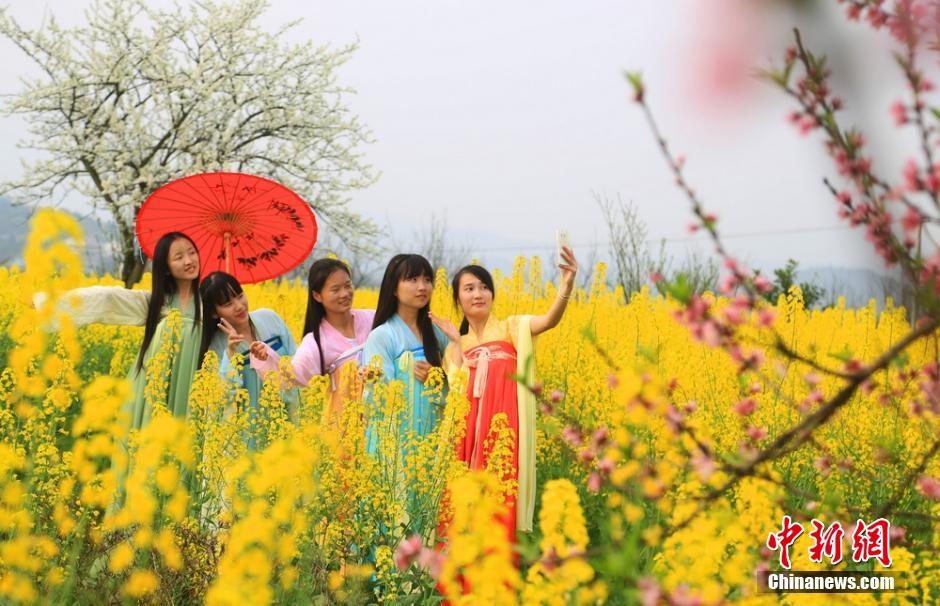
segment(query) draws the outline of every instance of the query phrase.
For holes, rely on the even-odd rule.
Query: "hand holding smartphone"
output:
[[[565,263],[565,261],[562,255],[563,247],[568,247],[570,250],[570,240],[568,231],[563,229],[558,229],[556,232],[556,264],[561,265]]]

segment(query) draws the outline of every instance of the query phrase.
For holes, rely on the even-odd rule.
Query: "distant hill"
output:
[[[888,296],[892,297],[896,305],[903,305],[903,288],[899,280],[884,273],[869,269],[826,266],[798,268],[797,281],[810,281],[826,290],[821,305],[835,304],[839,296],[844,296],[848,307],[865,306],[872,298],[882,309]],[[554,254],[550,243],[542,251],[531,245],[517,248],[511,243],[486,232],[452,231],[447,234],[448,246],[461,250],[453,255],[452,264],[461,265],[475,257],[490,267],[510,271],[516,256],[540,254],[544,259]],[[22,264],[22,254],[33,208],[14,205],[6,199],[0,198],[0,265]],[[85,232],[86,246],[84,257],[86,270],[97,273],[114,273],[117,268],[114,242],[116,242],[114,224],[109,221],[98,222],[92,217],[78,217]],[[401,227],[397,230],[391,224],[385,229],[390,235],[385,243],[393,249],[410,250],[416,243],[410,242],[416,235]],[[363,266],[376,275],[365,276],[364,285],[376,286],[384,268],[385,257],[393,253],[386,251],[375,258],[363,260]],[[320,256],[328,247],[329,238],[325,229],[313,257]],[[592,267],[595,261],[602,260],[586,253],[581,260],[585,267]],[[306,271],[306,262],[298,268],[296,274],[301,277]],[[579,282],[589,283],[591,271],[587,271]],[[543,276],[553,277],[551,269],[543,267]]]
[[[29,212],[27,208],[14,206],[5,199],[0,199],[0,222],[5,228],[0,233],[0,264],[5,265],[16,263],[22,263],[22,252],[28,230]]]
[[[29,223],[34,207],[15,205],[6,199],[0,198],[0,225],[4,226],[0,234],[0,265],[23,265],[22,255],[29,229]],[[114,272],[116,266],[113,253],[114,225],[109,221],[100,223],[91,217],[80,217],[74,213],[69,213],[78,218],[85,234],[86,246],[84,260],[86,269],[97,273]]]

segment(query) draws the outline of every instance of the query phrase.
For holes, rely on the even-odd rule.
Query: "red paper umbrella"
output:
[[[137,216],[136,231],[141,248],[151,259],[157,242],[166,232],[181,231],[191,238],[197,246],[200,257],[202,276],[220,270],[232,274],[242,283],[252,283],[274,278],[287,272],[305,260],[315,244],[318,228],[313,212],[299,196],[284,186],[264,178],[247,174],[218,172],[193,175],[173,181],[159,188],[144,202]]]

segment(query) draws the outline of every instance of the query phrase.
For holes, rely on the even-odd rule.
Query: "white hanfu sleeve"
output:
[[[57,310],[70,316],[73,322],[79,326],[96,323],[117,325],[140,326],[145,325],[150,296],[150,291],[130,290],[122,287],[100,286],[93,286],[70,290],[62,295],[55,306]],[[33,304],[38,308],[43,305],[47,297],[46,293],[36,293]]]

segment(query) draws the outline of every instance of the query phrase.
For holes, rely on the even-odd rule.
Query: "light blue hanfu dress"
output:
[[[424,394],[424,385],[414,377],[414,362],[427,360],[422,342],[414,334],[396,312],[386,323],[375,328],[369,335],[364,345],[363,364],[369,364],[376,355],[381,361],[382,381],[403,381],[406,409],[403,415],[401,428],[402,432],[412,432],[417,436],[425,436],[435,429],[444,402],[442,398],[434,398]],[[440,329],[435,326],[434,330],[442,360],[449,340]],[[367,431],[370,455],[376,453],[376,437],[370,423]],[[367,396],[367,405],[377,405],[369,400],[371,392]]]
[[[293,356],[297,348],[295,340],[282,318],[272,310],[264,308],[249,312],[249,317],[257,340],[265,343],[280,356]],[[235,378],[235,387],[243,388],[248,392],[249,399],[250,423],[255,421],[258,410],[260,393],[263,385],[262,379],[249,363],[249,343],[241,343],[235,350],[244,356],[242,367]],[[228,355],[227,348],[223,345],[219,373],[228,380],[232,367],[232,363]],[[294,404],[297,400],[296,389],[282,391],[285,403]],[[250,437],[248,447],[253,450],[255,446],[255,437]],[[214,336],[224,338],[225,334],[220,331]]]
[[[380,526],[380,533],[392,536],[404,525],[413,532],[427,524],[428,507],[420,505],[421,497],[407,479],[406,469],[414,469],[419,463],[412,459],[415,452],[409,444],[409,436],[420,438],[434,431],[443,410],[446,396],[426,393],[424,385],[414,377],[415,361],[428,361],[422,342],[396,313],[385,323],[372,330],[364,344],[363,363],[367,365],[377,356],[381,362],[382,382],[401,381],[404,388],[404,408],[398,420],[384,418],[382,397],[377,396],[377,386],[367,384],[364,395],[367,412],[367,451],[377,464],[382,483],[392,489],[395,500],[403,505],[405,518],[390,520]],[[442,331],[434,326],[435,335],[441,358],[449,341]]]

